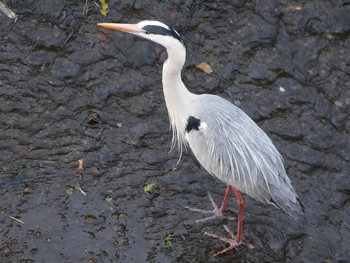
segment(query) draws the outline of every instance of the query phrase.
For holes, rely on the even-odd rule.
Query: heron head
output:
[[[159,21],[155,21],[146,20],[135,24],[108,23],[98,23],[99,26],[107,28],[121,31],[129,33],[148,39],[161,45],[165,47],[165,48],[169,48],[179,43],[184,47],[184,43],[180,36],[176,30]]]

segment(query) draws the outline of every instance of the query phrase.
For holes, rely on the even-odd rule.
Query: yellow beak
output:
[[[97,25],[102,27],[110,29],[117,30],[130,33],[136,33],[141,32],[141,29],[138,28],[136,24],[129,24],[111,23],[98,23]]]

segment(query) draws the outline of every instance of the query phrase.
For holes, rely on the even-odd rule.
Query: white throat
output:
[[[185,62],[186,52],[184,47],[179,41],[178,45],[167,48],[168,55],[168,59],[164,62],[162,75],[163,89],[171,126],[173,133],[173,138],[171,150],[174,149],[176,144],[178,145],[178,149],[181,157],[183,146],[185,146],[185,131],[188,115],[188,110],[186,105],[191,105],[191,102],[193,94],[189,92],[183,83],[181,77],[181,71]]]

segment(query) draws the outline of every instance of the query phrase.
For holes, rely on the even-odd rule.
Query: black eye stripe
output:
[[[177,39],[182,43],[183,43],[183,41],[179,35],[174,29],[170,28],[166,28],[161,26],[153,25],[147,25],[143,27],[143,30],[147,31],[146,32],[146,34],[155,34],[167,36],[171,36]]]

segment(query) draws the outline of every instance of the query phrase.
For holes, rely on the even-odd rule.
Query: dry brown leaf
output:
[[[212,73],[213,71],[211,67],[207,62],[202,62],[204,63],[201,63],[195,66],[198,68],[208,74]]]
[[[78,160],[78,169],[77,167],[78,171],[82,171],[84,169],[83,166],[83,160]]]

